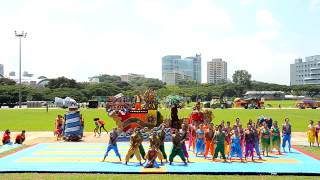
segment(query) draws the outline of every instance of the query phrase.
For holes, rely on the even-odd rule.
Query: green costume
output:
[[[224,160],[225,158],[226,160],[225,153],[224,145],[226,134],[223,132],[219,132],[219,130],[216,134],[215,132],[214,139],[216,147],[215,148],[214,157],[213,157],[214,159],[217,158],[219,151],[220,153]]]
[[[272,130],[272,147],[278,150],[280,150],[281,139],[280,136],[280,131],[278,127],[276,128],[277,127],[273,127]]]
[[[182,161],[186,163],[186,161],[183,151],[182,147],[181,138],[179,134],[174,134],[173,136],[172,134],[172,139],[173,145],[170,156],[169,157],[169,161],[172,162],[173,162],[174,157],[177,155],[182,159]]]
[[[167,155],[166,155],[164,143],[166,135],[165,131],[161,130],[158,135],[159,138],[161,142],[159,148],[165,160],[166,158],[167,160]]]
[[[145,154],[146,154],[142,144],[143,140],[143,137],[141,132],[136,133],[138,134],[139,144],[139,151],[142,158],[145,159]],[[132,154],[130,158],[133,158],[133,156]]]
[[[263,128],[261,133],[262,133],[261,141],[262,151],[264,151],[269,152],[270,142],[270,131],[267,129]]]

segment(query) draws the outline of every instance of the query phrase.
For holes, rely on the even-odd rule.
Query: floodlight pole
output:
[[[23,30],[21,33],[17,33],[15,30],[15,36],[19,38],[19,108],[23,107],[22,106],[22,96],[21,87],[22,89],[21,84],[21,38],[26,38],[27,32],[26,34]]]

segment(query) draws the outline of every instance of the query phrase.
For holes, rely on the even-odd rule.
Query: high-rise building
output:
[[[12,72],[9,72],[9,76],[11,77],[15,76],[15,72],[14,71],[10,71]]]
[[[0,77],[3,77],[4,75],[4,65],[2,64],[0,64]]]
[[[130,82],[136,80],[140,78],[145,78],[145,76],[141,74],[136,74],[130,73],[126,75],[122,75],[120,76],[121,80],[121,81]]]
[[[224,60],[217,58],[219,59],[212,59],[212,61],[207,62],[207,82],[211,84],[216,84],[220,82],[227,82],[227,62],[223,61]]]
[[[302,58],[295,59],[295,63],[294,64],[290,64],[290,85],[294,85],[313,84],[320,84],[320,55],[316,55],[314,56],[310,56],[305,58],[305,61],[302,60]]]
[[[193,80],[199,83],[201,83],[201,55],[196,54],[196,56],[194,57],[187,57],[182,59],[180,55],[170,55],[162,57],[162,81],[166,83],[171,85],[176,84],[180,81],[183,80]]]

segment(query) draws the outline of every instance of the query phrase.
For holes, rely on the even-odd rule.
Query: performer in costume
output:
[[[320,138],[319,140],[320,128],[320,121],[318,121],[318,123],[315,127],[315,134],[316,142],[319,148]]]
[[[287,143],[288,141],[288,148],[290,153],[291,151],[291,123],[290,125],[289,120],[287,117],[285,120],[285,124],[283,124],[282,129],[282,135],[283,139],[282,140],[282,144],[283,152],[285,152],[286,141]]]
[[[3,145],[10,144],[12,144],[10,138],[11,140],[10,134],[10,130],[8,129],[4,132],[2,140]]]
[[[137,131],[136,129],[132,135],[131,134],[130,141],[130,147],[126,155],[126,160],[125,164],[127,164],[131,156],[132,155],[134,154],[139,162],[140,162],[140,165],[142,165],[141,161],[141,157],[140,153],[139,148],[141,141]]]
[[[99,132],[99,123],[98,122],[99,118],[94,118],[93,120],[95,125],[94,134],[95,137],[97,133],[100,137],[101,134]]]
[[[102,128],[105,132],[109,133],[108,132],[105,128],[104,125],[105,125],[105,121],[101,119],[97,118],[100,120],[97,121],[99,125],[99,132],[100,134],[98,135],[101,135]]]
[[[194,121],[191,122],[193,123],[189,125],[189,152],[191,149],[192,146],[192,150],[194,153],[195,149],[196,133],[196,122]]]
[[[60,140],[62,137],[64,123],[64,119],[63,116],[59,115],[58,115],[55,121],[55,129],[54,133],[57,137],[57,140]]]
[[[141,130],[138,126],[137,131],[139,139],[140,143],[139,141],[139,151],[141,155],[141,156],[145,161],[145,153],[146,155],[144,148],[142,144],[143,140],[143,136],[141,132]]]
[[[310,120],[310,122],[308,126],[307,136],[308,138],[308,142],[310,145],[310,147],[314,146],[315,140],[315,134],[316,130],[315,129],[313,120]]]
[[[113,129],[110,133],[110,137],[108,146],[106,152],[102,161],[103,162],[108,155],[108,153],[111,151],[109,150],[113,150],[118,157],[121,163],[121,158],[120,154],[118,150],[117,144],[118,132],[117,128],[113,128]]]
[[[240,159],[242,163],[243,162],[242,155],[242,151],[240,141],[240,136],[238,128],[235,128],[234,133],[231,138],[231,145],[230,158],[230,162],[232,161],[232,157],[234,157],[236,153],[237,155]]]
[[[255,151],[259,158],[259,160],[262,160],[260,152],[260,146],[259,148],[260,140],[260,132],[258,128],[257,126],[256,128],[256,124],[253,124],[252,128],[254,136],[254,142],[255,146],[254,147]]]
[[[271,128],[271,133],[272,147],[271,152],[273,148],[274,149],[278,150],[278,154],[280,155],[281,154],[280,147],[281,141],[280,134],[280,130],[279,130],[277,121],[276,120],[273,124],[273,126]]]
[[[239,129],[240,139],[240,143],[243,151],[245,151],[245,130],[243,129],[242,124],[239,124]]]
[[[157,137],[157,132],[155,131],[153,131],[151,136],[149,138],[150,145],[150,149],[154,150],[156,150],[151,152],[156,152],[156,154],[159,159],[162,165],[163,157],[163,156],[160,150],[160,146],[161,142],[158,136]],[[147,159],[147,156],[144,158]]]
[[[146,162],[144,168],[160,168],[160,165],[156,162],[156,158],[158,157],[159,152],[156,148],[155,146],[151,146],[147,153],[145,159],[146,157]]]
[[[265,151],[266,153],[267,157],[270,150],[270,131],[268,127],[267,123],[264,122],[263,125],[263,127],[261,131],[261,143],[263,155],[265,155]]]
[[[204,153],[204,140],[205,142],[204,133],[205,135],[203,128],[203,124],[201,124],[200,123],[199,128],[196,132],[197,133],[196,144],[196,156],[197,156]]]
[[[179,105],[175,104],[171,107],[171,128],[179,129],[180,127],[178,115],[178,106]]]
[[[181,135],[182,147],[185,158],[186,156],[187,162],[191,162],[189,160],[189,154],[188,154],[185,142],[188,136],[188,127],[184,122],[182,125],[182,128],[180,132]]]
[[[249,155],[249,151],[250,153],[250,155],[252,159],[253,162],[254,160],[254,154],[255,140],[254,133],[252,129],[252,126],[248,124],[248,126],[245,132],[245,157],[246,161]]]
[[[185,157],[183,153],[182,146],[181,137],[178,131],[177,133],[177,130],[173,130],[172,141],[173,144],[170,156],[169,155],[169,159],[170,165],[171,165],[175,156],[178,155],[185,164],[186,166],[187,164]]]
[[[232,131],[231,126],[229,121],[228,120],[225,128],[224,129],[225,134],[226,132],[225,144],[224,142],[225,150],[225,155],[229,156],[230,152],[231,136],[232,136],[231,131]]]
[[[163,156],[163,157],[166,161],[167,162],[168,162],[167,157],[165,150],[165,146],[164,144],[166,136],[165,127],[166,127],[164,123],[160,126],[160,131],[158,133],[159,141],[160,139],[160,144],[159,148]]]
[[[26,139],[25,134],[25,130],[22,130],[22,132],[16,136],[15,143],[16,144],[22,144],[25,140]]]
[[[215,151],[214,156],[212,160],[215,161],[216,157],[217,159],[218,153],[220,153],[226,163],[226,159],[224,151],[224,144],[226,135],[224,131],[222,131],[222,126],[220,125],[218,126],[218,130],[219,131],[215,132],[214,138],[213,138],[215,142],[216,148],[215,146]]]
[[[214,130],[214,125],[211,123],[210,122],[208,130],[205,133],[205,149],[204,158],[206,159],[210,149],[210,152],[213,158],[214,152],[214,143],[213,139],[215,131]]]

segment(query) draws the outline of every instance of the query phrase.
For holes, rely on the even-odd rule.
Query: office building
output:
[[[207,62],[207,82],[211,84],[216,84],[222,82],[227,82],[227,62],[223,61],[224,60],[217,58],[219,59],[212,59],[212,61]]]
[[[162,57],[162,81],[166,83],[171,85],[176,84],[180,81],[183,80],[193,80],[199,83],[201,83],[201,55],[196,54],[196,56],[183,58],[179,55],[170,55]]]
[[[294,85],[313,84],[320,84],[320,55],[316,55],[314,56],[310,56],[305,58],[304,62],[302,58],[295,59],[295,63],[294,64],[290,64],[290,85]]]
[[[136,74],[130,73],[126,75],[122,75],[120,76],[121,80],[122,81],[126,82],[130,82],[136,80],[140,78],[145,78],[145,76],[141,74]]]

